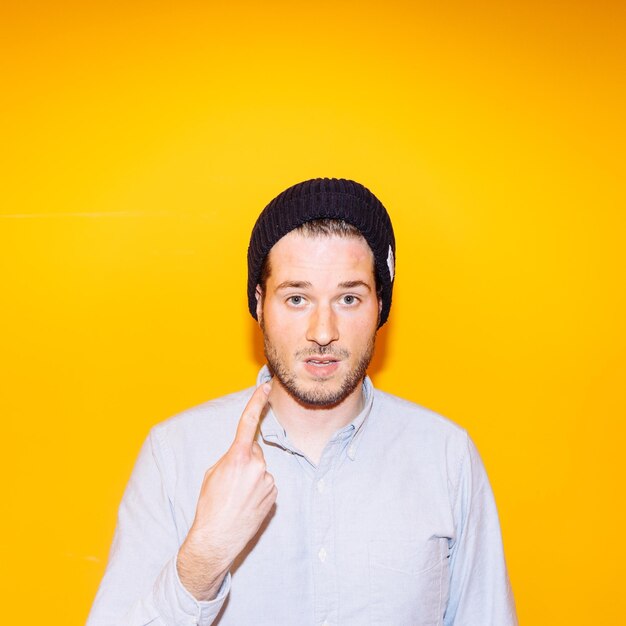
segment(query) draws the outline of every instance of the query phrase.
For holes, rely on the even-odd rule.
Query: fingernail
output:
[[[272,386],[271,381],[269,382],[264,383],[263,388],[264,392],[268,395],[271,390]]]

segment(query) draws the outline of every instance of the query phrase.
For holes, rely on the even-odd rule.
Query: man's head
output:
[[[291,396],[304,405],[325,407],[337,405],[354,392],[362,380],[373,353],[376,330],[385,320],[389,310],[393,277],[394,240],[390,221],[380,202],[365,188],[351,181],[325,179],[303,183],[289,189],[268,205],[255,226],[249,250],[249,286],[254,285],[254,308],[250,310],[263,329],[266,355],[271,370]],[[380,252],[387,243],[386,257]]]
[[[295,185],[282,192],[268,204],[260,215],[253,229],[248,250],[248,304],[251,315],[256,319],[256,288],[261,280],[263,267],[272,248],[283,236],[306,223],[321,220],[341,221],[354,227],[367,242],[374,256],[375,272],[382,302],[379,327],[386,322],[390,311],[395,268],[395,238],[390,218],[382,203],[365,187],[354,181],[343,179],[312,179]],[[331,226],[328,234],[335,234],[337,229]]]

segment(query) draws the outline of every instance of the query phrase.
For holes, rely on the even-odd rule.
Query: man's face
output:
[[[265,352],[270,368],[283,387],[300,403],[312,406],[334,406],[358,390],[372,356],[380,309],[375,283],[373,253],[363,238],[331,236],[327,237],[306,237],[293,230],[276,243],[269,255],[270,272],[263,297],[257,287],[257,316],[264,334]]]

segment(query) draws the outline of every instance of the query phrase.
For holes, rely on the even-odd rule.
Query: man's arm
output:
[[[107,568],[87,622],[88,626],[162,626],[173,624],[191,623],[207,626],[216,618],[230,589],[229,569],[233,560],[257,531],[276,500],[276,490],[272,477],[267,473],[261,449],[254,441],[256,429],[270,390],[267,383],[256,390],[243,412],[234,442],[222,458],[206,472],[192,526],[179,551],[179,541],[168,492],[163,450],[157,433],[153,430],[142,448],[119,509],[118,522]]]
[[[498,515],[493,494],[482,461],[472,441],[468,437],[466,454],[461,466],[459,479],[454,505],[454,513],[457,535],[450,552],[450,578],[449,601],[444,620],[445,626],[514,626],[518,624],[514,602],[505,562]]]

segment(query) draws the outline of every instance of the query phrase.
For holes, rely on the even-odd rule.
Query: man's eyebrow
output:
[[[367,283],[363,281],[359,280],[353,281],[347,281],[341,283],[337,286],[342,289],[353,289],[359,287],[365,287],[369,291],[371,291],[371,286]]]
[[[308,281],[285,281],[276,286],[276,291],[284,289],[306,289],[312,287],[312,283]]]
[[[312,287],[312,283],[308,281],[288,281],[281,282],[276,288],[276,291],[287,289],[307,289]],[[372,290],[369,284],[361,280],[355,280],[351,281],[346,281],[338,284],[338,288],[343,289],[354,289],[359,287],[363,287],[370,291]]]

